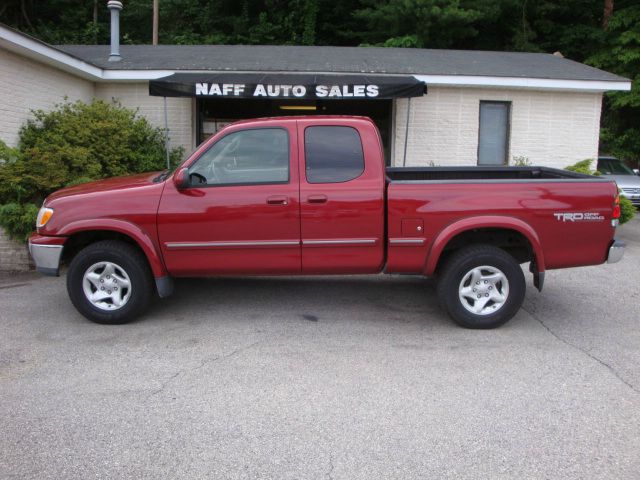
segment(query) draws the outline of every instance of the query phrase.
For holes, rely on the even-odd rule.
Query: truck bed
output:
[[[489,181],[521,181],[542,180],[547,181],[551,180],[596,181],[607,181],[595,176],[582,174],[570,171],[538,166],[532,167],[492,167],[475,166],[471,167],[392,167],[386,169],[387,182],[416,182],[420,181],[430,182],[471,181],[469,182],[481,181],[485,183]]]
[[[433,274],[434,265],[424,266],[425,259],[433,258],[432,251],[442,239],[455,234],[456,226],[471,222],[475,232],[485,232],[489,240],[496,226],[521,232],[534,232],[529,235],[544,253],[544,269],[561,268],[603,263],[613,235],[611,216],[617,189],[615,183],[606,178],[544,167],[436,167],[418,168],[387,168],[387,215],[388,235],[392,242],[388,252],[386,270],[395,273],[415,273],[422,268],[422,273]],[[484,229],[483,222],[491,226]]]

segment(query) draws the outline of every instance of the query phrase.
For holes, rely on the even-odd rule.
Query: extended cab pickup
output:
[[[526,290],[521,264],[528,263],[536,288],[542,289],[545,270],[616,262],[622,257],[625,245],[613,239],[620,212],[614,181],[543,167],[385,168],[381,139],[375,126],[369,118],[315,116],[250,120],[231,124],[197,149],[176,171],[114,178],[62,189],[47,197],[38,217],[37,231],[28,242],[39,272],[58,276],[61,261],[69,262],[66,285],[72,302],[84,316],[99,323],[122,323],[140,314],[155,296],[167,297],[173,290],[173,277],[232,275],[413,274],[437,277],[437,291],[442,308],[460,325],[472,328],[491,328],[503,324],[519,310]]]

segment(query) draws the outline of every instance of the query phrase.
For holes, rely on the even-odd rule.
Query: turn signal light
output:
[[[42,207],[39,211],[37,218],[36,225],[37,228],[40,228],[46,225],[47,223],[51,218],[53,214],[53,209],[49,208]]]
[[[612,217],[614,219],[619,219],[621,214],[620,202],[620,198],[618,194],[615,199]]]

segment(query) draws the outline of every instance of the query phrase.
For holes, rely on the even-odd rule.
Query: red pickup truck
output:
[[[231,124],[197,149],[176,171],[109,179],[63,189],[50,195],[43,204],[29,247],[39,272],[58,276],[61,261],[68,262],[67,287],[72,303],[86,318],[101,323],[123,323],[142,313],[153,298],[169,296],[173,289],[173,277],[233,275],[413,274],[437,277],[437,293],[443,309],[462,327],[492,328],[505,323],[520,309],[525,293],[525,280],[520,264],[529,263],[535,286],[541,291],[546,270],[619,261],[625,246],[613,238],[620,213],[614,181],[543,167],[385,168],[380,134],[370,119],[358,117],[313,116],[250,120]]]

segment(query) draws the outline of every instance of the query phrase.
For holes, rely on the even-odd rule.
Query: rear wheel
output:
[[[507,322],[517,313],[523,303],[526,286],[523,273],[519,265],[513,257],[499,248],[487,245],[479,245],[461,249],[449,258],[443,268],[438,281],[437,291],[440,303],[455,322],[466,328],[484,329],[495,328]]]
[[[90,320],[104,324],[121,324],[132,320],[146,309],[152,297],[152,278],[145,258],[139,250],[124,242],[108,240],[95,243],[87,247],[78,253],[71,263],[67,275],[67,290],[73,304],[80,313]]]

